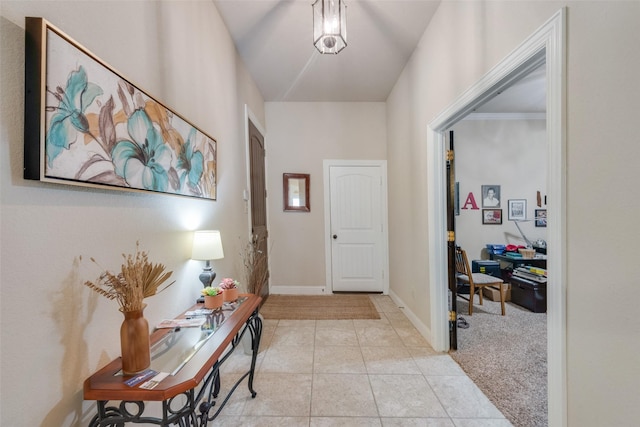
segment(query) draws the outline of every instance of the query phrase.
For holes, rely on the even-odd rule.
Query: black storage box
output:
[[[511,278],[511,302],[528,309],[536,313],[546,313],[547,307],[546,301],[547,287],[546,283],[540,283],[532,281],[513,275]]]
[[[490,260],[473,260],[471,268],[473,273],[483,273],[492,276],[500,278],[501,276],[500,265],[498,261]]]

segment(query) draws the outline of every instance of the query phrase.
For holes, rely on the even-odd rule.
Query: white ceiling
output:
[[[347,47],[336,55],[322,55],[314,48],[312,40],[312,0],[212,0],[218,9],[244,62],[266,101],[320,101],[339,102],[362,101],[385,101],[439,5],[441,0],[347,0]],[[544,85],[544,72],[541,79],[531,77],[522,88],[513,87],[475,111],[490,113],[507,112],[544,112],[544,93],[535,95]],[[517,104],[504,96],[516,91]]]
[[[322,55],[313,47],[313,29],[312,0],[213,0],[224,20],[240,54],[266,101],[385,101],[438,6],[441,0],[347,0],[347,47],[336,55]]]
[[[476,109],[476,113],[502,114],[507,113],[533,114],[546,112],[546,69],[544,64],[542,64],[496,96]]]

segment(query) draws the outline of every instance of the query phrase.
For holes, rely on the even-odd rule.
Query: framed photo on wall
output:
[[[508,220],[513,221],[517,221],[526,220],[527,204],[526,199],[512,199],[508,201]]]
[[[538,227],[546,227],[547,225],[547,210],[545,209],[536,209],[535,212],[535,226]]]
[[[500,185],[481,185],[482,197],[482,208],[500,208]]]
[[[502,224],[502,209],[482,209],[482,224]]]

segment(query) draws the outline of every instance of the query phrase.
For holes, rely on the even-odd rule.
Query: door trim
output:
[[[387,190],[387,160],[329,160],[325,159],[323,162],[324,205],[325,259],[325,287],[323,292],[327,294],[332,293],[332,264],[331,249],[332,245],[331,236],[330,178],[329,174],[331,166],[352,167],[372,166],[381,168],[382,181],[381,200],[381,219],[383,227],[382,240],[382,252],[381,256],[383,265],[383,295],[389,295],[389,267],[388,244],[388,213]]]
[[[552,249],[549,255],[549,274],[555,283],[548,291],[548,351],[547,355],[548,377],[549,426],[567,426],[566,319],[566,137],[565,133],[566,113],[566,9],[562,8],[500,63],[429,123],[427,129],[428,171],[429,259],[431,326],[432,346],[439,351],[448,351],[447,287],[446,240],[446,225],[444,149],[444,132],[479,105],[527,71],[538,61],[546,62],[547,96],[547,113],[548,212],[550,220],[547,229],[548,246]]]

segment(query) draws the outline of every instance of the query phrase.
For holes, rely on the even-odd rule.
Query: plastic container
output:
[[[504,253],[506,249],[506,246],[502,244],[486,244],[486,247],[489,253],[497,255],[500,255]]]

